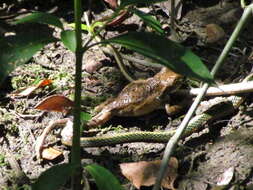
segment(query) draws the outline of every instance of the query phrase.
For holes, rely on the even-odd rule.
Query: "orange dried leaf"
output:
[[[52,84],[52,80],[48,79],[46,79],[42,81],[37,85],[38,89],[40,87],[44,87],[49,85]]]
[[[129,163],[124,163],[120,164],[121,171],[124,176],[133,183],[133,184],[138,190],[142,186],[150,186],[155,184],[157,173],[159,170],[161,162],[161,160],[157,160],[155,161],[145,161]],[[170,160],[168,168],[166,172],[166,174],[162,182],[161,186],[168,189],[175,189],[173,185],[175,180],[177,176],[178,162],[176,158],[172,157]]]
[[[51,147],[50,148],[46,148],[42,150],[42,158],[45,159],[49,160],[53,160],[57,158],[62,155],[62,152]]]
[[[73,101],[66,97],[62,95],[53,95],[46,98],[40,102],[35,106],[35,110],[36,109],[47,111],[51,111],[62,112],[66,113],[72,108],[74,104]]]
[[[34,86],[32,86],[18,90],[18,91],[13,93],[12,96],[15,97],[23,97],[31,95],[36,89],[44,87],[50,85],[52,82],[52,80],[46,79],[44,80],[42,80],[38,85]]]

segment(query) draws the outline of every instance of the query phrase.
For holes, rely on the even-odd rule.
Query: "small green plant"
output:
[[[5,161],[5,156],[1,154],[0,155],[0,168],[2,166],[6,166],[7,164]]]
[[[63,164],[55,166],[54,166],[47,170],[43,173],[41,175],[36,182],[32,185],[32,189],[40,190],[45,189],[58,189],[65,183],[78,167],[71,164]],[[96,164],[92,164],[84,167],[84,168],[92,177],[94,179],[97,186],[99,190],[123,190],[123,188],[120,184],[118,180],[111,172],[104,168]]]

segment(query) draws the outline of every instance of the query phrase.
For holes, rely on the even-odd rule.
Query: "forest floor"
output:
[[[69,158],[70,148],[61,143],[58,130],[49,134],[46,145],[61,151],[62,155],[53,160],[37,160],[35,152],[35,141],[50,121],[73,117],[69,114],[50,112],[43,112],[33,108],[40,102],[48,96],[59,94],[73,99],[74,85],[75,59],[73,53],[66,49],[60,41],[46,46],[40,51],[27,63],[15,69],[0,87],[0,189],[28,189],[30,184],[44,171],[54,165],[67,162]],[[253,103],[251,94],[247,94],[245,100],[239,108],[231,115],[208,124],[203,131],[194,134],[180,141],[180,145],[173,155],[179,160],[178,176],[174,185],[177,189],[192,190],[199,189],[204,190],[213,188],[227,170],[232,169],[233,178],[226,189],[253,189],[253,123]],[[238,2],[220,1],[212,1],[208,3],[204,1],[184,1],[176,21],[178,34],[182,37],[182,44],[190,49],[200,57],[210,70],[213,66],[234,29],[243,11]],[[108,98],[117,95],[128,82],[121,73],[113,57],[104,54],[99,47],[94,47],[85,54],[83,60],[82,97],[83,109],[91,114],[94,107]],[[165,145],[163,144],[141,142],[95,148],[86,148],[82,150],[82,164],[98,163],[113,172],[128,189],[131,183],[125,179],[120,172],[119,163],[158,160],[162,157]],[[21,16],[29,12],[36,11],[49,12],[60,17],[69,23],[73,22],[72,1],[53,1],[47,0],[48,3],[40,3],[36,1],[23,0],[18,3],[12,1],[0,4],[0,33],[1,37],[9,33],[22,31],[22,26],[8,25],[17,15]],[[253,40],[252,25],[245,29],[230,52],[224,64],[218,73],[216,79],[217,84],[227,84],[242,81],[252,70]],[[142,130],[161,130],[176,129],[187,110],[170,118],[162,109],[147,115],[135,118],[115,117],[105,124],[106,129],[116,132]],[[103,35],[107,38],[127,31],[144,30],[146,26],[135,16],[131,16],[121,24],[107,29]],[[160,69],[132,62],[126,62],[127,69],[135,79],[151,77]],[[154,14],[169,34],[169,18],[163,10],[168,4],[158,5],[141,10]],[[51,79],[53,84],[37,90],[33,93],[23,97],[13,96],[14,92],[31,86],[38,80]],[[99,19],[112,12],[107,7],[96,2],[92,8],[94,12],[93,19]],[[138,59],[143,59],[141,55],[134,54],[122,48],[121,52],[130,54]],[[30,28],[35,33],[42,28],[35,26]],[[101,127],[97,129],[102,134],[108,132]],[[53,28],[55,37],[59,35],[59,31]],[[87,39],[87,34],[83,33],[83,39]],[[218,34],[212,31],[218,29]],[[193,82],[193,86],[199,84]],[[183,88],[188,87],[186,83]]]

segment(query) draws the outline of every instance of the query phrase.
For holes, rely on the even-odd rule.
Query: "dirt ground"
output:
[[[64,47],[61,42],[48,45],[39,52],[26,64],[15,69],[0,88],[0,189],[29,189],[29,185],[44,171],[54,165],[68,161],[70,148],[61,144],[58,130],[50,134],[47,140],[47,145],[62,151],[62,156],[52,161],[45,160],[41,162],[36,159],[34,146],[37,138],[50,121],[72,116],[60,113],[44,112],[34,109],[35,105],[48,96],[58,94],[73,98],[74,88],[74,55]],[[213,189],[225,171],[232,168],[234,178],[225,189],[253,189],[253,129],[252,125],[253,113],[252,94],[247,94],[244,103],[231,115],[220,120],[216,120],[211,123],[202,131],[180,141],[180,145],[174,154],[179,161],[178,177],[175,184],[176,189],[184,190]],[[225,45],[242,13],[239,2],[227,1],[184,1],[180,17],[177,21],[177,31],[183,39],[182,44],[190,48],[201,57],[207,67],[211,69]],[[94,107],[108,98],[114,96],[128,83],[116,65],[114,58],[103,54],[98,46],[85,53],[83,60],[83,92],[82,97],[83,109],[90,113]],[[129,143],[111,147],[87,148],[82,150],[82,160],[83,164],[97,163],[105,167],[117,175],[121,182],[129,189],[130,184],[120,173],[119,164],[126,162],[156,160],[162,157],[165,145],[153,143]],[[24,1],[10,1],[0,4],[0,34],[2,38],[6,33],[23,31],[21,26],[8,25],[17,14],[21,15],[31,11],[46,11],[62,18],[69,23],[73,22],[72,1],[45,0],[48,3],[40,3],[36,1],[22,0]],[[252,50],[253,40],[251,22],[236,42],[224,64],[217,75],[217,84],[224,84],[241,81],[252,71]],[[173,117],[168,117],[165,111],[159,110],[146,116],[135,118],[126,118],[116,117],[106,123],[105,127],[112,127],[108,130],[117,131],[148,130],[163,130],[177,127],[186,111]],[[113,28],[108,28],[104,35],[108,37],[113,36],[128,30],[138,30],[146,27],[137,17],[131,16],[123,24]],[[31,86],[35,80],[42,80],[48,78],[54,81],[52,85],[37,90],[31,95],[19,98],[11,96],[15,91]],[[135,78],[148,77],[153,75],[159,70],[155,67],[151,67],[132,62],[127,62],[126,67]],[[207,24],[218,24],[225,32],[219,41],[210,39],[206,28]],[[146,10],[155,14],[169,34],[168,24],[169,20],[159,4]],[[96,2],[93,8],[95,20],[111,13],[106,6]],[[189,82],[182,87],[185,88],[190,84],[194,86],[199,84]],[[53,28],[55,37],[59,35],[59,31]],[[139,55],[131,54],[139,59],[144,59]],[[42,29],[36,26],[30,30]],[[103,128],[99,128],[100,133],[104,133]],[[87,39],[87,34],[83,34],[83,38]],[[132,53],[122,49],[123,53]]]

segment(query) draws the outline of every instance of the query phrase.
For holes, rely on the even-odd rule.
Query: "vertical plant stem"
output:
[[[170,140],[167,145],[163,157],[160,169],[158,173],[157,179],[155,184],[153,188],[153,190],[159,190],[161,185],[162,180],[164,176],[166,170],[168,166],[168,162],[179,140],[187,126],[191,118],[203,97],[209,85],[205,83],[202,88],[201,92],[200,93],[196,98],[186,115],[176,132]],[[241,31],[252,14],[253,4],[252,4],[246,8],[242,16],[235,29],[226,45],[223,50],[211,72],[211,73],[214,77],[215,75],[227,56],[234,42],[235,42],[239,35]]]
[[[72,140],[71,159],[71,164],[79,166],[77,170],[72,174],[71,179],[71,184],[72,190],[80,190],[81,188],[81,168],[80,137],[80,128],[81,124],[80,120],[81,104],[81,87],[82,65],[82,58],[83,54],[81,50],[82,43],[81,36],[81,12],[82,14],[81,5],[81,0],[74,0],[75,23],[75,25],[76,44],[77,44],[75,55],[76,60],[75,69],[75,87],[74,108],[74,115],[73,136]]]

